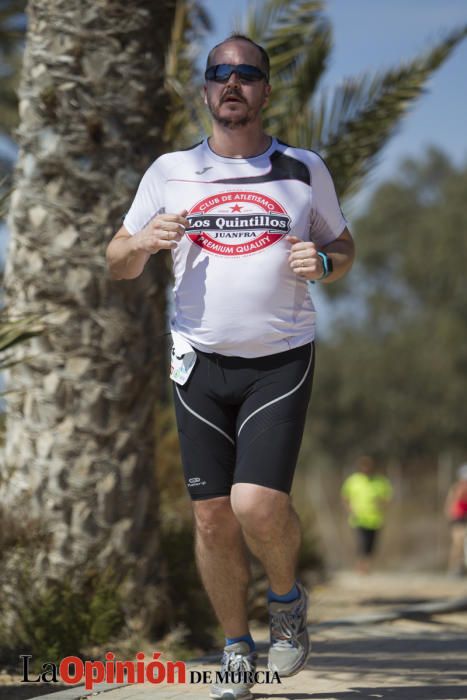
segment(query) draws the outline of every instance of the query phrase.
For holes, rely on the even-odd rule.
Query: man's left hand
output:
[[[300,277],[307,280],[319,280],[323,275],[324,269],[322,260],[318,253],[317,249],[314,243],[309,241],[304,241],[294,236],[289,235],[284,238],[292,244],[289,256],[289,264],[292,270]]]

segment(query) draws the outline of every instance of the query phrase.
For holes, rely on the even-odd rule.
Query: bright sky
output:
[[[467,0],[327,0],[325,9],[334,29],[334,45],[329,68],[325,75],[322,87],[331,88],[340,82],[344,77],[353,76],[369,71],[385,70],[411,59],[427,50],[450,30],[467,24]],[[396,174],[399,162],[405,157],[421,155],[428,144],[434,144],[445,150],[456,163],[464,162],[467,156],[467,38],[434,75],[427,85],[428,94],[421,97],[402,121],[400,129],[383,151],[379,163],[370,176],[365,188],[367,193],[385,179]],[[204,4],[210,13],[215,25],[213,34],[206,40],[206,50],[233,31],[235,19],[244,15],[249,7],[260,4],[263,0],[204,0]]]

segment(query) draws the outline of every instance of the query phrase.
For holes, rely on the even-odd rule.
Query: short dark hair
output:
[[[213,47],[209,52],[206,63],[206,70],[212,63],[212,56],[215,50],[220,46],[231,41],[235,41],[239,40],[248,42],[257,48],[260,54],[261,60],[261,66],[266,75],[268,81],[269,81],[270,65],[270,60],[268,54],[264,48],[245,35],[238,33],[234,33]]]

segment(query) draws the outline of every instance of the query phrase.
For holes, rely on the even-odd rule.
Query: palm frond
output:
[[[171,102],[164,134],[164,139],[176,147],[190,146],[208,127],[208,119],[202,97],[202,78],[196,65],[202,38],[211,28],[211,19],[198,0],[177,0],[171,41],[166,58],[165,86]]]
[[[337,191],[341,196],[353,194],[358,188],[363,178],[374,165],[383,147],[395,133],[403,117],[418,97],[424,93],[426,84],[430,76],[446,59],[467,34],[467,26],[453,32],[424,55],[397,68],[372,76],[366,75],[345,80],[334,92],[330,98],[325,94],[317,101],[315,106],[304,109],[295,123],[286,124],[287,139],[318,151],[324,156],[333,176]]]
[[[15,359],[11,351],[15,346],[24,342],[43,333],[45,329],[45,325],[43,319],[37,315],[26,314],[19,316],[11,316],[7,308],[0,309],[0,370],[3,370],[23,360]]]
[[[27,0],[0,0],[0,102],[2,106],[0,117],[0,129],[9,135],[17,125],[18,119],[18,108],[16,92],[21,65],[21,57],[24,35],[24,30],[17,21],[25,10]]]
[[[16,92],[20,67],[20,61],[16,60],[5,75],[0,76],[0,103],[2,107],[0,115],[0,130],[10,136],[18,124],[18,100]]]
[[[284,137],[284,124],[289,132],[295,125],[298,127],[303,114],[317,88],[326,68],[328,59],[332,46],[332,40],[330,27],[323,23],[315,28],[312,41],[302,51],[302,57],[291,72],[291,76],[279,76],[274,83],[269,106],[264,115],[264,122],[266,130]]]
[[[273,89],[264,118],[265,128],[291,144],[319,151],[325,158],[332,172],[338,193],[342,196],[354,193],[375,162],[381,149],[396,131],[404,114],[423,92],[430,76],[443,63],[467,32],[466,26],[451,33],[423,55],[386,72],[347,79],[333,91],[328,91],[317,98],[315,94],[326,68],[332,47],[332,31],[329,21],[323,16],[323,0],[268,0],[260,5],[256,4],[250,10],[244,23],[236,23],[237,29],[265,47],[271,58],[271,74]],[[172,101],[166,134],[167,141],[176,146],[186,146],[208,133],[210,121],[202,99],[202,79],[183,47],[190,44],[189,37],[199,36],[199,28],[189,18],[198,4],[196,0],[178,0],[171,56],[168,60],[167,85]]]
[[[1,177],[0,182],[0,220],[4,218],[7,210],[8,200],[10,196],[12,191],[11,186],[11,179],[9,174],[8,174]],[[2,164],[0,161],[0,174],[2,174]]]
[[[279,85],[278,81],[288,82],[295,77],[295,72],[299,67],[303,66],[316,39],[323,31],[330,33],[330,24],[323,14],[323,0],[270,0],[258,8],[250,10],[244,25],[244,32],[254,40],[263,45],[270,57],[271,69],[271,78],[274,83]]]
[[[288,0],[272,0],[251,10],[244,26],[245,32],[264,45],[270,54],[273,90],[264,121],[266,129],[292,144],[316,150],[324,155],[333,174],[337,190],[341,196],[355,192],[363,178],[374,165],[379,152],[395,132],[403,116],[416,99],[424,92],[426,83],[430,76],[446,59],[458,43],[465,37],[466,27],[452,32],[424,55],[387,72],[347,79],[329,97],[328,93],[314,98],[320,79],[325,71],[332,46],[331,27],[322,14],[322,3]]]
[[[172,30],[171,42],[167,53],[165,65],[166,73],[170,78],[175,78],[180,67],[199,55],[200,49],[200,38],[207,32],[212,30],[212,25],[210,17],[203,6],[196,0],[177,0],[174,20]],[[197,71],[192,61],[189,65],[192,71]]]
[[[234,22],[235,29],[245,34],[258,43],[261,43],[270,32],[272,27],[277,23],[284,11],[285,7],[295,3],[295,0],[270,0],[262,4],[254,3],[250,4],[245,21],[241,22],[239,19]]]
[[[9,56],[16,52],[18,43],[24,36],[24,30],[18,27],[18,19],[25,11],[28,0],[0,0],[0,41],[1,53],[5,56]]]
[[[44,326],[39,316],[35,315],[9,316],[7,311],[4,308],[0,313],[0,353],[2,353],[28,338],[33,337],[43,332]]]
[[[284,124],[290,130],[294,124],[297,130],[302,113],[310,101],[326,69],[332,46],[332,30],[329,21],[323,14],[323,2],[304,0],[271,0],[263,5],[250,10],[244,25],[244,31],[255,40],[262,44],[269,53],[271,60],[271,77],[273,88],[268,108],[265,113],[264,122],[266,130],[284,137]]]

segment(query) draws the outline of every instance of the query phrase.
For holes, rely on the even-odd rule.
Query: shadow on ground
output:
[[[408,596],[400,596],[396,597],[372,597],[359,600],[358,605],[362,607],[373,606],[383,606],[416,605],[439,602],[443,602],[446,598],[440,597],[423,598]]]
[[[41,685],[30,683],[18,683],[20,684],[0,685],[0,700],[26,700],[50,693],[62,691],[70,687],[60,684],[58,687],[53,684],[47,685]]]
[[[398,700],[467,700],[467,666],[466,662],[467,638],[465,632],[457,633],[451,629],[449,633],[401,634],[397,629],[392,636],[377,635],[374,629],[366,631],[359,628],[358,636],[336,639],[318,639],[313,643],[312,652],[307,667],[316,679],[316,686],[326,680],[326,690],[313,692],[313,679],[308,676],[307,683],[311,692],[287,692],[286,686],[278,686],[275,693],[254,693],[255,700],[276,696],[285,697],[289,700],[367,700],[376,698]],[[260,661],[264,662],[266,658],[261,655]]]
[[[333,693],[289,693],[282,695],[289,700],[373,700],[376,698],[386,700],[466,700],[467,696],[467,685],[457,686],[430,685],[422,687],[418,686],[398,686],[385,687],[380,686],[364,687],[355,687],[345,691]],[[253,693],[255,700],[259,700],[264,697],[273,697],[273,695],[260,695]]]

